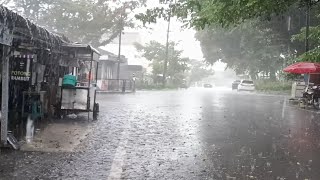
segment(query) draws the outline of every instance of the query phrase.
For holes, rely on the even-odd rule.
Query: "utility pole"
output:
[[[169,14],[168,23],[167,33],[166,46],[165,59],[164,63],[163,76],[163,87],[165,87],[166,83],[166,78],[167,68],[169,56],[169,40],[170,28],[171,14]]]
[[[165,59],[164,63],[163,76],[163,87],[165,87],[166,83],[167,65],[168,67],[169,52],[168,53],[169,49],[169,43],[170,27],[171,19],[172,11],[171,7],[170,8],[170,10],[168,20],[167,34],[166,45]],[[170,5],[169,6],[171,6],[171,4],[170,2]]]
[[[121,13],[120,22],[119,38],[119,42],[118,53],[118,59],[117,74],[117,78],[119,84],[120,75],[120,71],[121,55],[121,48],[122,38],[123,22],[123,15],[124,7]]]
[[[120,30],[119,37],[119,42],[118,53],[118,57],[117,72],[117,80],[121,79],[120,78],[120,70],[121,56],[121,45],[122,39],[121,41],[122,37],[122,30]]]
[[[119,91],[120,87],[120,72],[121,56],[121,50],[122,38],[122,34],[124,26],[124,22],[123,22],[124,20],[125,6],[126,8],[125,4],[124,4],[121,10],[120,17],[119,34],[119,39],[118,56],[117,73],[117,88]]]

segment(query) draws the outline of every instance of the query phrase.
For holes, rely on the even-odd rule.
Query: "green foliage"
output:
[[[196,36],[200,42],[206,61],[212,64],[220,59],[227,64],[229,68],[235,69],[237,73],[249,73],[252,78],[256,78],[260,74],[268,75],[270,78],[275,79],[275,74],[281,70],[288,60],[287,58],[293,55],[292,51],[297,51],[299,55],[304,49],[303,43],[299,42],[294,43],[290,42],[291,34],[297,33],[305,23],[304,13],[307,0],[271,0],[267,1],[255,0],[234,0],[230,1],[222,0],[177,0],[175,4],[170,0],[170,6],[166,8],[161,7],[150,9],[145,13],[135,16],[145,23],[151,23],[156,22],[157,18],[166,18],[171,15],[176,16],[190,27],[194,27],[199,30]],[[319,40],[317,28],[312,26],[310,38],[315,47]],[[302,33],[293,39],[303,40],[304,29]],[[288,22],[289,16],[291,20],[290,25],[290,31],[288,28]],[[285,55],[286,59],[280,59],[280,54]],[[311,10],[311,16],[314,16],[316,10]],[[313,7],[317,2],[311,4]],[[312,54],[308,54],[308,57]]]
[[[91,44],[97,47],[105,45],[111,42],[114,38],[118,36],[120,29],[124,26],[133,26],[133,22],[128,17],[128,13],[131,13],[135,9],[144,4],[145,0],[132,0],[122,4],[118,3],[118,8],[112,8],[111,4],[115,3],[111,1],[99,0],[15,0],[15,8],[22,13],[28,18],[38,24],[52,31],[64,34],[72,40],[78,42]]]
[[[186,3],[192,6],[196,6],[198,11],[193,11],[197,15],[194,15],[193,22],[194,26],[198,27],[203,28],[207,25],[215,24],[219,24],[223,26],[227,26],[241,23],[246,20],[258,17],[269,18],[273,14],[283,13],[287,8],[298,0],[270,0],[266,1],[256,0],[245,0],[247,1],[239,0],[228,1],[224,0],[214,0],[216,1],[206,0],[200,1],[194,0],[190,0]]]
[[[255,81],[255,84],[256,90],[261,91],[290,91],[292,87],[292,83],[291,81],[287,81],[283,82],[279,81],[261,80],[259,81]]]
[[[261,25],[260,21],[256,20],[254,21],[248,21],[232,28],[224,28],[220,26],[212,26],[197,32],[196,37],[200,42],[204,56],[207,62],[212,64],[220,60],[225,63],[226,63],[229,68],[235,69],[238,74],[249,73],[253,79],[258,73],[268,73],[275,74],[276,71],[280,69],[284,61],[279,58],[280,54],[284,48],[284,42],[279,41],[279,34],[267,27]]]
[[[169,55],[167,75],[169,79],[168,86],[178,87],[186,82],[188,78],[189,83],[200,81],[204,78],[214,74],[213,70],[207,67],[207,63],[206,65],[205,62],[196,60],[191,60],[188,58],[181,58],[182,51],[175,49],[176,43],[170,41],[169,46]],[[155,41],[152,41],[145,45],[135,44],[136,49],[140,52],[142,56],[151,62],[150,66],[152,67],[152,74],[154,82],[156,82],[162,78],[159,79],[159,75],[162,75],[163,71],[163,67],[164,61],[166,57],[165,49],[166,47],[160,43]]]
[[[293,81],[298,79],[301,78],[301,74],[287,73],[283,73],[284,79],[289,81]]]
[[[309,51],[308,52],[303,54],[295,59],[296,61],[303,62],[313,62],[320,63],[320,48],[318,47],[314,49]]]
[[[208,68],[208,64],[205,62],[197,60],[191,60],[190,63],[190,69],[188,77],[189,79],[189,83],[191,83],[198,82],[207,77],[211,75],[214,75],[214,70],[210,68]]]
[[[309,42],[309,46],[310,46],[312,50],[308,51],[309,52],[304,53],[296,58],[295,61],[312,62],[320,62],[320,51],[319,47],[320,43],[320,25],[316,25],[318,26],[311,26],[309,30],[309,37],[308,35]],[[292,36],[291,40],[295,42],[305,42],[306,34],[306,29],[304,26],[302,29],[301,27],[300,33],[296,34]]]
[[[286,12],[292,5],[300,3],[306,0],[270,0],[266,1],[258,0],[203,0],[177,0],[174,4],[172,0],[170,5],[172,11],[169,11],[170,12],[191,26],[197,28],[202,29],[208,25],[213,25],[218,24],[224,26],[228,26],[236,24],[240,24],[246,20],[255,18],[260,17],[266,19],[270,19],[272,15],[276,14],[280,14]],[[162,8],[164,7],[158,7],[153,9],[149,9],[146,13],[142,13],[136,16],[137,18],[141,20],[145,23],[149,23],[156,22],[157,18],[167,17],[168,13],[167,9]]]
[[[157,82],[159,78],[160,77],[158,76],[163,74],[164,65],[164,61],[166,58],[166,46],[158,42],[154,41],[150,41],[148,44],[144,45],[139,44],[135,44],[136,49],[140,52],[142,57],[146,58],[147,60],[151,61],[152,72],[154,81]],[[171,82],[171,83],[176,84],[178,85],[182,83],[184,78],[185,78],[184,72],[188,71],[188,66],[189,58],[183,58],[181,57],[182,51],[174,49],[178,45],[174,42],[170,42],[169,44],[168,53],[168,59],[167,76]]]
[[[152,73],[153,79],[155,83],[157,83],[162,79],[158,76],[162,76],[164,67],[164,62],[166,58],[166,46],[158,42],[154,41],[150,41],[148,44],[144,45],[139,44],[135,44],[136,49],[141,53],[141,56],[152,62],[151,63],[150,65],[152,68]],[[168,57],[167,76],[171,84],[175,84],[178,86],[183,83],[183,79],[185,79],[185,73],[188,69],[189,58],[183,58],[181,57],[182,51],[174,48],[178,45],[174,42],[170,42],[169,44],[168,53]]]
[[[310,27],[309,32],[309,37],[308,35],[309,42],[311,47],[316,46],[320,44],[320,25],[318,26]],[[304,42],[306,37],[306,29],[307,28],[303,27],[300,32],[299,34],[296,34],[292,36],[291,40],[293,41]]]

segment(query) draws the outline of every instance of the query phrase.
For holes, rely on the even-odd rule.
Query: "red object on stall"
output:
[[[296,63],[289,66],[282,70],[289,73],[302,74],[303,74],[320,73],[320,63],[303,62],[298,62],[300,63]]]
[[[90,75],[90,73],[87,74],[87,80],[90,80],[88,79],[93,80],[94,77],[92,71]]]

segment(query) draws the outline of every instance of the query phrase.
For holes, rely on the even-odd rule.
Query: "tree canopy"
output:
[[[320,50],[319,46],[320,42],[320,26],[312,26],[314,27],[310,27],[310,33],[308,38],[310,39],[310,44],[313,49],[309,51],[304,53],[293,60],[295,61],[314,62],[320,62]],[[292,37],[292,41],[304,42],[306,28],[302,28],[301,31],[301,33],[297,34]]]
[[[197,82],[209,76],[214,74],[213,68],[208,68],[208,65],[203,61],[186,58],[182,57],[182,51],[176,49],[177,43],[173,42],[170,42],[169,45],[168,72],[167,72],[169,84],[178,85],[188,82],[191,83]],[[151,41],[145,45],[137,44],[135,45],[137,50],[141,53],[141,56],[145,58],[151,62],[150,66],[152,67],[152,72],[154,81],[157,82],[157,78],[162,75],[164,62],[166,55],[166,49],[165,45],[155,41]]]
[[[158,7],[153,9],[149,9],[146,13],[139,14],[136,17],[146,23],[156,22],[156,18],[165,18],[169,15],[173,15],[188,25],[197,29],[196,38],[200,41],[205,60],[212,64],[220,60],[226,63],[229,68],[235,69],[237,73],[249,73],[254,79],[258,74],[262,74],[274,79],[276,74],[292,59],[293,55],[301,55],[306,49],[304,44],[305,36],[306,14],[307,4],[311,6],[311,26],[309,39],[311,43],[310,48],[317,48],[309,53],[301,56],[300,59],[304,59],[309,58],[314,60],[319,51],[317,47],[319,44],[319,22],[316,18],[318,12],[317,5],[319,1],[315,0],[271,0],[267,1],[255,0],[185,0],[169,0],[169,7]],[[294,35],[292,41],[291,40],[291,35]]]
[[[102,46],[109,43],[118,36],[120,28],[127,26],[133,26],[133,21],[128,16],[128,14],[134,12],[132,11],[145,3],[145,0],[134,0],[123,3],[114,3],[117,1],[106,0],[108,1],[102,0],[14,0],[16,10],[21,12],[25,16],[36,23],[52,31],[65,34],[67,36],[72,40],[76,42],[87,43],[97,46]]]
[[[259,26],[259,21],[248,21],[236,27],[226,29],[218,26],[216,27],[212,26],[196,33],[196,37],[200,42],[205,59],[212,64],[220,60],[225,63],[227,63],[227,67],[235,70],[238,74],[249,73],[253,79],[260,73],[267,74],[274,77],[276,72],[283,63],[284,62],[280,59],[280,55],[284,50],[285,42],[281,43],[278,42],[278,34],[270,29],[266,29]]]
[[[156,18],[165,18],[168,16],[168,12],[172,12],[172,15],[176,16],[190,26],[202,29],[208,25],[217,24],[224,26],[231,26],[236,24],[240,24],[246,20],[252,19],[257,17],[265,19],[271,19],[271,17],[275,15],[284,14],[292,5],[304,6],[307,0],[270,0],[266,1],[258,0],[193,0],[160,0],[160,2],[165,2],[170,4],[170,8],[158,7],[150,9],[146,12],[138,15],[136,17],[141,20],[145,23],[149,23],[156,22]],[[168,11],[169,8],[172,11]]]
[[[208,64],[206,62],[198,60],[192,59],[189,64],[190,64],[190,68],[188,76],[188,79],[190,83],[195,83],[200,81],[212,75],[214,75],[214,70],[210,67],[208,67]]]
[[[152,72],[154,80],[157,84],[157,78],[162,75],[164,67],[164,61],[166,57],[166,46],[156,41],[151,41],[145,45],[139,44],[135,44],[136,49],[141,53],[141,56],[145,58],[151,62],[150,66],[152,67]],[[186,58],[182,57],[182,51],[176,49],[177,43],[173,42],[170,42],[169,45],[168,57],[168,61],[167,76],[171,83],[179,85],[179,84],[183,83],[183,81],[185,77],[185,73],[188,69],[189,58]]]

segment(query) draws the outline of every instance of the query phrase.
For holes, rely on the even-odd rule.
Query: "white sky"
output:
[[[171,23],[169,40],[172,41],[179,42],[178,49],[183,50],[183,56],[188,57],[194,59],[202,59],[203,57],[201,50],[200,43],[194,38],[195,30],[191,29],[182,29],[181,27],[183,24],[178,21],[174,18],[172,18]],[[168,22],[158,18],[158,22],[155,24],[147,24],[146,27],[148,28],[131,29],[127,29],[124,31],[134,31],[140,33],[142,43],[147,43],[153,40],[157,41],[163,44],[166,44],[167,28]],[[147,4],[147,8],[143,8],[137,11],[140,12],[144,12],[148,8],[154,7],[158,5],[158,0],[149,0]],[[116,54],[118,53],[118,49],[116,44],[111,44],[106,47],[106,49]],[[135,22],[139,24],[143,24],[137,20]],[[121,54],[126,55],[125,51]],[[124,46],[124,50],[127,49]],[[138,63],[137,61],[133,63]]]
[[[194,37],[195,31],[191,29],[187,29],[185,30],[181,29],[182,24],[177,21],[173,18],[171,25],[171,27],[169,39],[170,41],[179,42],[178,49],[183,50],[183,54],[182,56],[191,58],[192,59],[199,59],[199,60],[203,59],[203,57],[201,49],[200,44]],[[125,31],[135,31],[140,33],[141,43],[147,43],[153,40],[157,41],[163,44],[167,43],[166,42],[167,30],[167,22],[163,21],[164,20],[159,20],[158,23],[154,24],[148,25],[148,29],[143,28],[144,29],[138,29],[134,30],[130,29]],[[113,53],[118,54],[118,47],[117,49],[118,44],[111,44],[107,46],[106,45],[106,50],[108,50],[112,52]],[[125,52],[126,47],[123,47],[122,55],[126,55],[126,50]],[[122,37],[125,38],[125,35]]]
[[[201,49],[200,44],[194,37],[196,31],[192,29],[183,29],[181,28],[183,24],[174,18],[171,19],[171,20],[169,41],[170,40],[171,41],[179,42],[179,46],[178,49],[183,50],[183,56],[188,57],[192,59],[203,59],[203,57]],[[147,42],[151,40],[155,40],[164,44],[166,43],[168,22],[162,19],[158,19],[157,23],[155,24],[147,24],[147,27],[152,29],[153,30],[142,29],[138,30],[143,34],[142,38],[143,37],[142,41]],[[148,0],[147,3],[147,8],[151,8],[159,6],[159,0]],[[146,8],[145,7],[145,9],[141,9],[142,13]]]
[[[182,29],[181,27],[183,24],[175,19],[177,18],[172,18],[171,22],[170,31],[170,35],[169,40],[172,41],[179,42],[178,49],[183,50],[182,56],[187,57],[194,59],[203,60],[203,56],[200,45],[200,42],[196,40],[194,36],[196,31],[193,29]],[[132,31],[140,33],[141,43],[146,43],[152,40],[154,40],[164,44],[166,43],[167,22],[161,19],[160,18],[156,24],[147,24],[147,28],[133,29],[127,29],[124,31]],[[124,45],[122,48],[122,52],[121,54],[126,56],[129,60],[129,64],[133,64],[142,65],[146,67],[149,63],[145,60],[141,60],[138,56],[140,55],[138,54],[133,46],[128,46]],[[147,7],[139,9],[137,12],[144,12],[147,8],[151,8],[159,6],[159,0],[147,0]],[[118,44],[110,44],[102,48],[109,51],[115,54],[118,54]],[[216,63],[213,68],[217,71],[224,71],[225,65],[222,63]],[[119,0],[122,1],[128,1],[126,0]],[[136,23],[140,23],[138,20]]]
[[[195,34],[195,30],[191,29],[183,29],[181,28],[182,24],[173,18],[171,22],[169,39],[170,41],[179,42],[178,50],[179,49],[183,50],[183,55],[192,59],[202,59],[203,57],[201,49],[200,44],[194,37]],[[146,41],[155,40],[160,42],[163,44],[167,43],[166,42],[167,28],[167,22],[162,20],[159,20],[157,24],[151,25],[148,26],[153,28],[153,30],[142,30],[143,34],[143,40]]]
[[[178,49],[183,50],[182,56],[187,57],[194,59],[203,60],[203,56],[200,45],[200,42],[196,40],[194,36],[196,32],[194,29],[185,29],[181,28],[183,24],[174,18],[171,19],[170,33],[169,40],[172,41],[179,42]],[[139,32],[141,37],[141,43],[147,43],[152,40],[154,40],[164,44],[166,43],[167,28],[168,22],[158,18],[157,24],[146,24],[147,28],[133,29],[126,29],[125,31]],[[133,64],[142,65],[146,67],[148,65],[148,61],[138,58],[139,54],[135,50],[134,46],[123,45],[121,54],[125,55],[129,59],[129,64]],[[115,54],[118,54],[118,44],[110,44],[103,48]],[[159,5],[158,0],[148,0],[147,4],[147,8],[155,7]],[[214,66],[214,70],[219,71],[224,71],[225,67],[224,63],[216,63]],[[139,10],[139,12],[144,12],[146,8],[144,8]],[[141,23],[138,20],[137,23]]]

